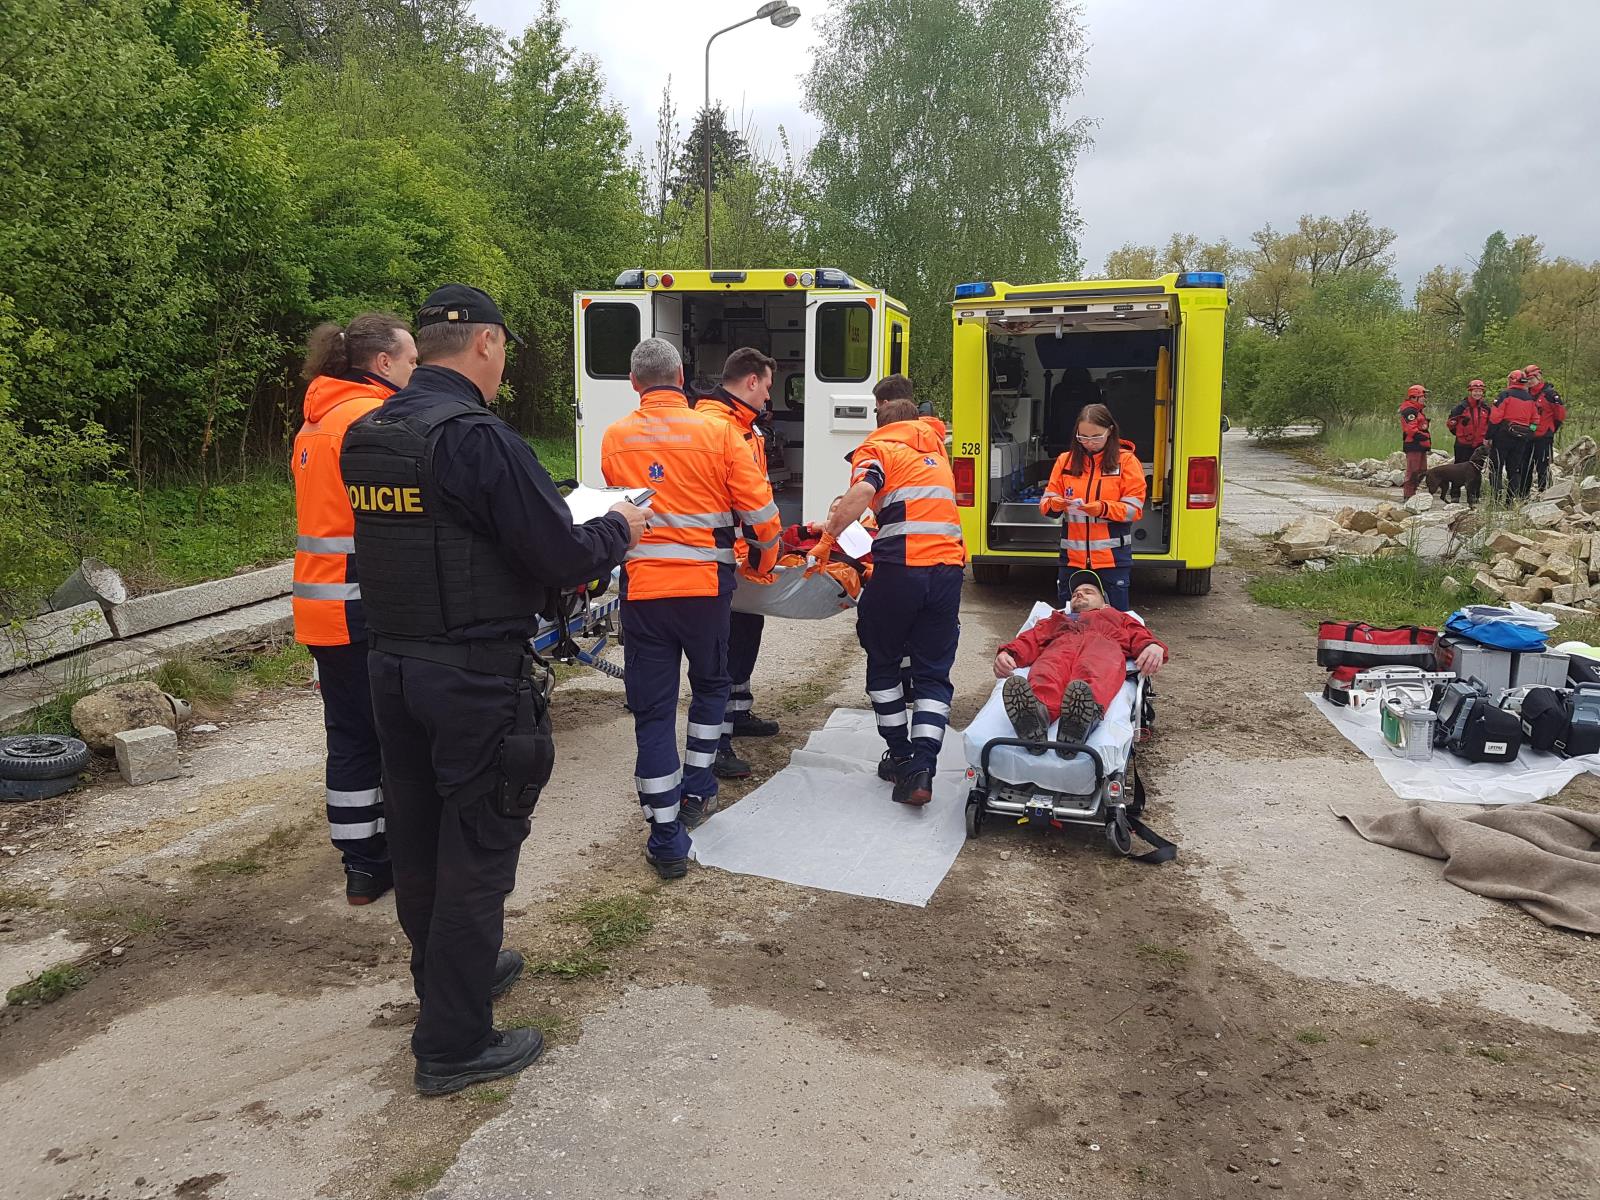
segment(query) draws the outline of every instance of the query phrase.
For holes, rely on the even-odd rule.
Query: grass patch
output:
[[[216,880],[259,873],[267,867],[271,860],[300,841],[303,829],[293,826],[279,826],[263,839],[236,857],[201,863],[190,869],[199,879]]]
[[[54,907],[43,893],[13,888],[0,888],[0,911],[11,910],[41,909]]]
[[[404,1193],[414,1193],[423,1191],[434,1186],[442,1179],[452,1161],[446,1157],[434,1161],[409,1170],[392,1175],[389,1180],[390,1187]]]
[[[637,945],[653,928],[648,897],[635,893],[595,899],[580,904],[567,919],[588,929],[592,948],[602,952]]]
[[[1513,1056],[1507,1051],[1499,1047],[1487,1046],[1474,1047],[1473,1053],[1498,1065],[1510,1062]]]
[[[1296,1031],[1295,1038],[1297,1042],[1307,1045],[1320,1045],[1326,1043],[1328,1039],[1325,1033],[1317,1029],[1308,1028]]]
[[[591,977],[601,974],[609,968],[606,961],[587,950],[581,950],[571,954],[538,962],[533,969],[536,974],[547,975],[570,980]]]
[[[237,678],[226,666],[214,660],[184,655],[180,655],[163,662],[150,677],[162,690],[192,703],[223,706],[232,699],[237,687]]]
[[[250,679],[259,686],[267,688],[309,685],[312,674],[312,658],[308,647],[291,641],[253,658],[246,669]]]
[[[472,1090],[465,1094],[465,1098],[471,1102],[484,1105],[493,1105],[502,1103],[510,1097],[512,1090],[508,1087],[483,1086]]]
[[[1248,587],[1252,600],[1266,606],[1307,613],[1312,619],[1362,619],[1381,626],[1424,625],[1437,627],[1459,606],[1477,601],[1477,593],[1468,585],[1451,594],[1443,586],[1444,577],[1453,574],[1458,578],[1469,573],[1467,565],[1454,566],[1425,562],[1410,554],[1383,558],[1337,560],[1326,570],[1263,575],[1250,580]]]
[[[96,688],[86,680],[68,682],[66,689],[50,700],[16,718],[3,729],[7,734],[51,734],[61,736],[77,736],[71,718],[71,711],[74,704]]]
[[[514,1016],[503,1018],[500,1023],[503,1029],[521,1029],[530,1028],[537,1029],[549,1040],[564,1038],[571,1032],[572,1024],[570,1018],[554,1013],[541,1013]]]
[[[565,433],[531,437],[529,441],[540,461],[554,480],[574,479],[577,474],[575,435],[570,431]]]
[[[76,914],[86,922],[103,929],[116,929],[132,935],[147,935],[161,932],[169,922],[169,917],[165,914],[125,905],[109,905],[103,907],[81,910]]]
[[[1190,960],[1190,955],[1182,949],[1150,943],[1139,944],[1136,950],[1138,956],[1150,962],[1157,963],[1170,968],[1180,968],[1187,965]]]
[[[76,966],[63,963],[43,970],[34,978],[10,988],[7,993],[8,1005],[47,1004],[59,999],[87,982],[88,974]]]
[[[1358,1044],[1365,1048],[1373,1048],[1380,1044],[1381,1038],[1374,1036],[1367,1036],[1358,1039]]]

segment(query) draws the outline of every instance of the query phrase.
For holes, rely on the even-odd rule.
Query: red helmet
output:
[[[1540,366],[1536,364],[1530,364],[1524,368],[1524,373],[1529,376],[1536,375],[1543,375]]]
[[[1519,370],[1512,370],[1508,376],[1508,384],[1513,386],[1524,383],[1526,379],[1525,371]]]
[[[1426,387],[1420,385],[1413,385],[1408,388],[1407,393],[1407,398],[1417,398],[1424,397],[1427,393]]]
[[[1484,381],[1480,379],[1472,379],[1469,384],[1469,390],[1485,390],[1486,386]]]

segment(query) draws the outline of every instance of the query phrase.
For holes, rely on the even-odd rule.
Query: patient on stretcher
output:
[[[999,649],[994,662],[995,677],[1005,680],[1001,695],[1007,716],[1021,740],[1044,743],[1051,725],[1059,717],[1057,740],[1082,744],[1124,684],[1127,660],[1132,659],[1140,673],[1153,677],[1169,658],[1168,648],[1135,618],[1108,606],[1098,576],[1092,571],[1078,571],[1069,579],[1069,609],[1056,612]],[[1043,745],[1027,747],[1034,754],[1044,753]],[[1031,668],[1027,677],[1015,673],[1019,667]]]

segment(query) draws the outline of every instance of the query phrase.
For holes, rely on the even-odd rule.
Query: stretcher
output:
[[[1155,712],[1149,681],[1128,661],[1126,681],[1103,717],[1082,743],[1059,741],[1059,722],[1052,723],[1042,743],[1019,738],[1004,710],[1001,680],[963,735],[969,789],[966,806],[967,837],[980,837],[987,817],[995,817],[1019,824],[1037,824],[1059,829],[1074,826],[1100,827],[1114,851],[1142,863],[1162,863],[1176,858],[1177,846],[1144,826],[1145,791],[1137,769],[1137,746],[1153,732]],[[1050,611],[1040,603],[1022,629],[1028,629]],[[1133,854],[1135,834],[1154,848],[1144,854]]]
[[[541,617],[536,631],[528,644],[537,655],[567,664],[581,664],[618,679],[623,678],[623,669],[603,657],[611,639],[618,631],[620,596],[617,589],[620,567],[608,577],[586,587],[562,592],[559,603],[559,616]],[[587,648],[579,645],[577,638],[595,638]]]

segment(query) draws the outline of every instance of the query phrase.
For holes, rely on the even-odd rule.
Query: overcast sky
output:
[[[1359,207],[1398,232],[1397,270],[1407,288],[1437,261],[1466,267],[1489,232],[1536,233],[1551,254],[1600,260],[1600,1],[1576,0],[1086,0],[1083,11],[1090,42],[1086,86],[1071,111],[1095,120],[1094,144],[1078,165],[1076,188],[1087,270],[1097,272],[1107,251],[1127,241],[1160,243],[1175,229],[1242,242],[1265,222],[1288,227],[1304,212],[1340,214]],[[637,146],[649,152],[660,93],[669,73],[685,124],[702,101],[704,40],[712,31],[754,12],[760,0],[562,0],[572,43],[600,59],[612,97],[627,110]],[[815,140],[815,122],[801,109],[801,78],[817,49],[814,20],[825,0],[798,0],[803,19],[788,31],[757,22],[720,37],[712,50],[712,93],[771,142],[781,124],[800,150]],[[475,0],[480,17],[516,32],[534,8],[530,0]]]

